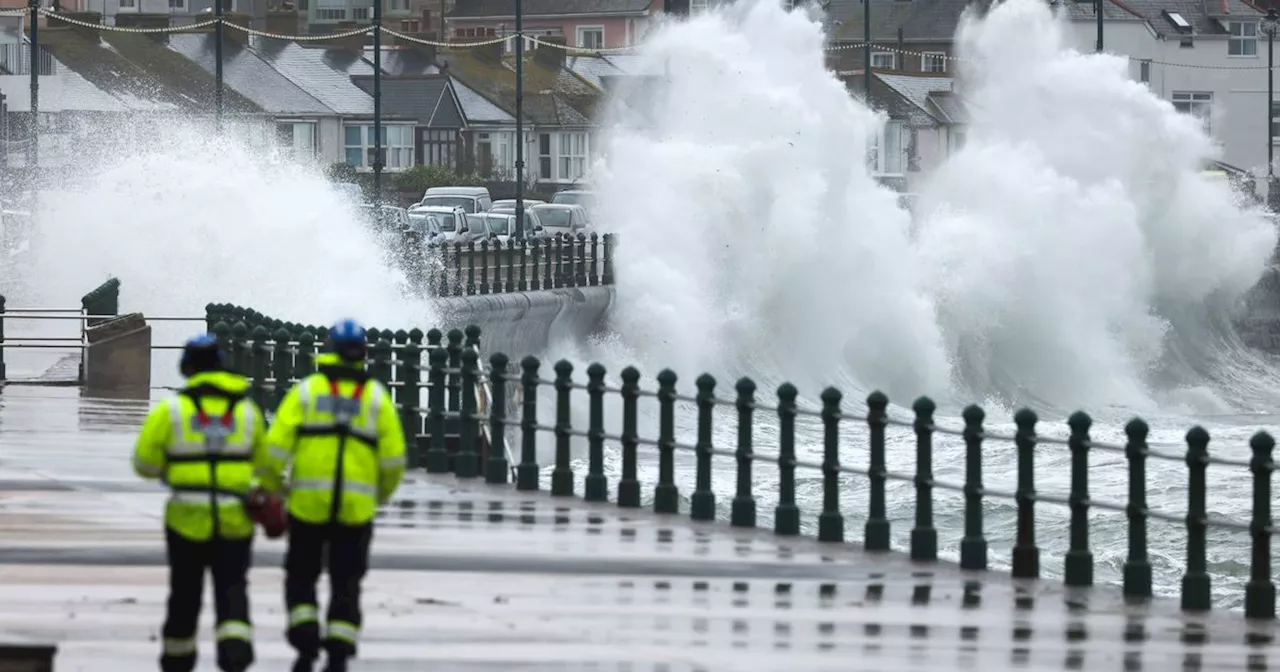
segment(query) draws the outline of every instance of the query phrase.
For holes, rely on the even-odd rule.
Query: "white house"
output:
[[[1240,0],[1106,0],[1103,27],[1103,51],[1130,57],[1130,74],[1179,110],[1202,119],[1206,129],[1222,148],[1222,160],[1265,177],[1267,170],[1267,142],[1280,139],[1271,116],[1280,121],[1275,105],[1267,103],[1267,38],[1262,24],[1263,12]],[[1096,48],[1097,26],[1094,4],[1068,1],[1064,4],[1082,52]]]

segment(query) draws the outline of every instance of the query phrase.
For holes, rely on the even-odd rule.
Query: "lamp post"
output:
[[[1268,160],[1267,169],[1267,200],[1271,209],[1275,210],[1280,200],[1280,188],[1277,188],[1274,172],[1274,154],[1273,119],[1275,118],[1274,105],[1274,40],[1280,20],[1274,7],[1269,8],[1262,22],[1265,33],[1268,39],[1267,108],[1266,126],[1267,132],[1267,139],[1266,143]]]
[[[516,145],[515,170],[516,182],[515,188],[516,210],[515,238],[525,238],[524,224],[525,220],[524,187],[525,172],[523,106],[524,89],[523,72],[524,42],[523,7],[522,0],[515,0],[515,70],[516,86],[515,99]]]

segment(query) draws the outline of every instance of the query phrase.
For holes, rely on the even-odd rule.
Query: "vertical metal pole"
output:
[[[216,129],[220,135],[223,127],[224,95],[223,50],[224,34],[224,26],[223,22],[224,12],[224,5],[227,0],[215,0],[215,15],[217,22],[215,26],[215,78],[216,82],[215,101]]]
[[[1274,139],[1272,130],[1274,115],[1274,40],[1276,29],[1274,23],[1269,23],[1267,27],[1268,42],[1267,111],[1266,125],[1267,129],[1268,185],[1268,191],[1270,192],[1274,175]],[[1270,14],[1275,14],[1273,9]]]
[[[516,179],[516,238],[524,237],[524,168],[523,103],[524,86],[523,77],[523,7],[522,0],[515,0],[515,64],[516,86],[515,111],[516,127],[516,163],[515,167]]]
[[[373,41],[374,57],[373,61],[374,79],[373,103],[374,107],[374,132],[377,147],[373,167],[373,200],[376,205],[382,203],[382,174],[384,163],[383,157],[387,144],[382,123],[381,88],[382,73],[381,68],[381,28],[383,0],[373,0]]]
[[[39,185],[39,73],[40,69],[39,48],[39,0],[29,0],[30,32],[29,74],[30,78],[30,131],[28,153],[29,159],[28,164],[32,182],[31,191],[33,201],[31,211],[34,216],[35,201]]]
[[[1104,4],[1105,0],[1096,0],[1097,37],[1096,40],[1096,52],[1103,52],[1104,34]]]
[[[864,91],[865,103],[869,108],[871,105],[871,66],[872,54],[871,9],[870,0],[863,0],[864,6],[864,69]],[[904,54],[896,54],[895,59],[900,58]]]

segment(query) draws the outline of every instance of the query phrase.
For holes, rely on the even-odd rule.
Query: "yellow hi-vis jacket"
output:
[[[346,365],[335,355],[327,353],[317,356],[318,372],[297,383],[279,403],[267,440],[269,451],[266,469],[259,474],[265,488],[273,492],[287,492],[288,513],[304,522],[318,524],[331,522],[354,526],[365,524],[375,517],[378,505],[387,501],[400,484],[406,463],[402,425],[389,389],[362,369],[362,365]],[[287,486],[283,481],[286,470],[290,472]]]
[[[133,461],[135,472],[144,478],[156,478],[170,487],[171,495],[165,508],[165,523],[171,530],[193,541],[206,541],[216,536],[228,539],[243,539],[253,536],[254,522],[245,508],[245,498],[255,484],[254,475],[267,462],[266,425],[262,410],[252,400],[245,397],[249,382],[241,375],[220,371],[196,374],[188,379],[186,388],[174,397],[162,401],[152,408],[137,439]]]

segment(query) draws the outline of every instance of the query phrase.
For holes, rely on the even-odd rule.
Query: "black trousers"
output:
[[[323,644],[330,657],[353,657],[356,653],[356,640],[362,620],[360,605],[361,583],[368,570],[369,553],[373,532],[373,522],[358,526],[334,524],[312,524],[290,517],[287,550],[285,561],[285,597],[289,620],[288,639],[301,658],[315,658]],[[316,584],[327,561],[331,595],[326,617],[326,636],[322,643],[319,629]]]
[[[196,640],[206,569],[212,574],[217,631],[217,659],[219,668],[225,672],[241,672],[249,668],[254,659],[247,589],[247,576],[252,556],[252,539],[236,540],[217,539],[203,542],[192,541],[167,528],[166,533],[167,554],[170,573],[170,588],[166,618],[162,631],[164,644],[159,666],[163,672],[191,672],[196,666]]]

